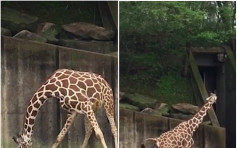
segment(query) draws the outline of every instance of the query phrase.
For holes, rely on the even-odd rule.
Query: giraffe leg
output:
[[[82,148],[86,148],[86,147],[88,143],[88,141],[91,135],[92,131],[92,127],[87,117],[85,115],[84,119],[85,123],[85,138],[83,143]]]
[[[107,148],[107,145],[106,145],[104,137],[102,132],[95,117],[94,111],[91,109],[88,111],[86,111],[88,112],[84,114],[87,116],[89,122],[93,128],[95,132],[96,136],[101,142],[103,146],[103,148]]]
[[[109,121],[111,127],[111,131],[114,137],[114,141],[115,147],[116,148],[118,147],[117,134],[117,128],[115,123],[114,112],[114,108],[113,101],[111,101],[105,104],[105,106],[106,114]]]
[[[65,123],[63,128],[57,137],[56,141],[55,142],[52,147],[52,148],[56,148],[63,139],[66,134],[71,126],[77,114],[76,112],[71,113],[73,114],[68,114],[68,119],[67,117],[66,123]]]

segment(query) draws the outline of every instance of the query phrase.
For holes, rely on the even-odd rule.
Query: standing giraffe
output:
[[[22,134],[13,137],[14,141],[17,143],[19,148],[30,148],[32,144],[31,138],[33,134],[33,129],[35,122],[36,117],[39,110],[42,105],[50,98],[57,98],[59,101],[62,108],[69,112],[68,117],[65,124],[63,128],[59,134],[52,148],[56,148],[63,139],[73,122],[75,118],[78,113],[84,114],[85,124],[85,137],[81,148],[85,148],[87,144],[93,129],[94,129],[96,135],[101,142],[104,148],[107,148],[102,131],[101,130],[95,117],[95,111],[99,108],[103,106],[105,108],[106,114],[110,124],[112,133],[114,137],[115,148],[117,148],[117,130],[114,118],[114,102],[113,93],[111,88],[107,82],[99,75],[92,73],[86,72],[82,72],[71,70],[65,69],[61,69],[54,72],[50,78],[38,89],[31,99],[26,111]]]
[[[216,101],[217,100],[217,96],[216,95],[212,93],[211,96],[206,99],[207,101],[207,102],[200,110],[194,117],[187,121],[185,121],[181,123],[173,129],[160,135],[159,137],[155,138],[149,138],[145,140],[152,140],[156,142],[155,147],[160,148],[191,148],[191,147],[194,143],[193,139],[192,138],[194,131],[198,128],[199,124],[203,121],[203,119],[207,112]]]

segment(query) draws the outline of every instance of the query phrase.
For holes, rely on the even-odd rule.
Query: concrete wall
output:
[[[138,112],[129,111],[129,110],[120,109],[120,133],[119,138],[120,144],[120,148],[140,148],[142,144],[145,144],[145,148],[149,148],[155,143],[151,142],[145,142],[145,139],[148,138],[153,137],[157,137],[162,134],[162,133],[174,128],[176,126],[183,121],[174,119],[161,116],[150,116],[150,115]],[[225,129],[223,128],[210,126],[201,124],[197,131],[195,133],[193,138],[195,143],[194,142],[194,146],[191,148],[225,148]]]
[[[2,37],[1,58],[2,73],[1,74],[2,81],[1,96],[1,106],[2,110],[1,114],[2,120],[2,124],[1,128],[2,132],[2,147],[7,148],[17,147],[16,146],[11,137],[22,130],[23,120],[27,105],[34,93],[40,86],[52,73],[54,71],[59,68],[69,68],[77,70],[94,72],[102,75],[109,83],[112,87],[116,95],[117,91],[117,58],[100,54],[66,48],[58,46],[34,42],[6,37]],[[41,109],[36,119],[36,123],[33,138],[33,148],[39,148],[50,147],[56,138],[65,120],[66,113],[59,108],[56,99],[50,99]],[[68,135],[65,139],[61,147],[66,148],[70,146],[71,148],[78,147],[82,144],[84,137],[84,120],[81,115],[79,115]],[[98,112],[99,123],[105,136],[108,147],[113,147],[112,132],[111,134],[108,122],[102,110]],[[90,148],[99,145],[95,147],[101,147],[101,145],[93,134],[90,140]],[[117,102],[117,94],[116,97],[115,102]]]

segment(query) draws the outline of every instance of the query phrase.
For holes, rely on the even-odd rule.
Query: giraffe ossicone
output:
[[[48,99],[53,98],[58,99],[62,108],[68,111],[68,117],[64,126],[52,147],[52,148],[56,148],[63,139],[73,122],[77,114],[83,114],[85,121],[85,137],[82,146],[82,148],[86,147],[91,134],[93,130],[94,130],[97,137],[100,141],[104,148],[107,148],[102,131],[101,130],[95,117],[95,113],[98,108],[104,107],[106,114],[110,124],[111,129],[114,139],[115,148],[117,148],[117,129],[114,117],[114,101],[113,92],[111,88],[107,82],[99,75],[93,73],[87,72],[81,72],[73,70],[65,69],[59,69],[54,72],[50,77],[36,92],[31,99],[26,111],[23,129],[22,133],[17,135],[12,138],[18,144],[18,148],[30,148],[32,145],[32,141],[33,129],[35,122],[36,117],[38,112],[40,108]]]
[[[150,140],[155,142],[154,148],[192,148],[190,147],[194,144],[193,137],[192,139],[193,134],[199,126],[200,122],[201,124],[205,115],[206,117],[207,112],[212,106],[215,102],[216,102],[217,98],[216,94],[212,93],[211,94],[208,98],[206,98],[207,101],[199,111],[189,120],[183,122],[178,125],[173,129],[162,134],[159,137],[155,138],[147,138],[146,141]]]

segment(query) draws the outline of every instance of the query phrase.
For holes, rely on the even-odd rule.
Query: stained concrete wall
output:
[[[171,129],[172,129],[180,123],[183,121],[175,119],[174,119],[161,116],[150,116],[150,115],[138,112],[135,112],[123,109],[120,109],[120,133],[119,138],[120,144],[120,148],[140,148],[142,144],[145,144],[145,148],[149,148],[155,143],[151,142],[145,142],[145,139],[153,137],[157,137],[163,133]],[[195,132],[193,137],[194,141],[194,146],[191,148],[225,148],[225,129],[223,128],[210,126],[201,124],[197,131]]]
[[[1,60],[2,71],[1,75],[2,81],[1,96],[1,106],[2,110],[1,114],[2,120],[2,124],[1,128],[2,132],[2,147],[7,148],[17,147],[11,138],[18,132],[22,130],[24,114],[25,114],[26,108],[30,100],[34,93],[40,86],[52,73],[54,71],[59,68],[69,68],[77,70],[94,72],[102,75],[109,83],[114,91],[115,95],[117,92],[117,59],[113,57],[84,51],[71,49],[53,45],[45,44],[29,41],[11,38],[9,37],[2,37],[1,56],[2,62]],[[64,122],[66,113],[60,109],[56,99],[49,99],[41,109],[36,119],[36,123],[33,138],[33,147],[38,148],[51,147]],[[81,115],[79,115],[73,125],[68,135],[65,139],[61,147],[66,148],[70,146],[71,148],[78,147],[82,144],[84,137],[84,121]],[[108,122],[102,110],[98,112],[99,123],[105,136],[108,147],[113,147],[113,141]],[[90,147],[101,147],[101,145],[93,134],[90,140]],[[116,96],[115,102],[117,102],[117,94]]]

